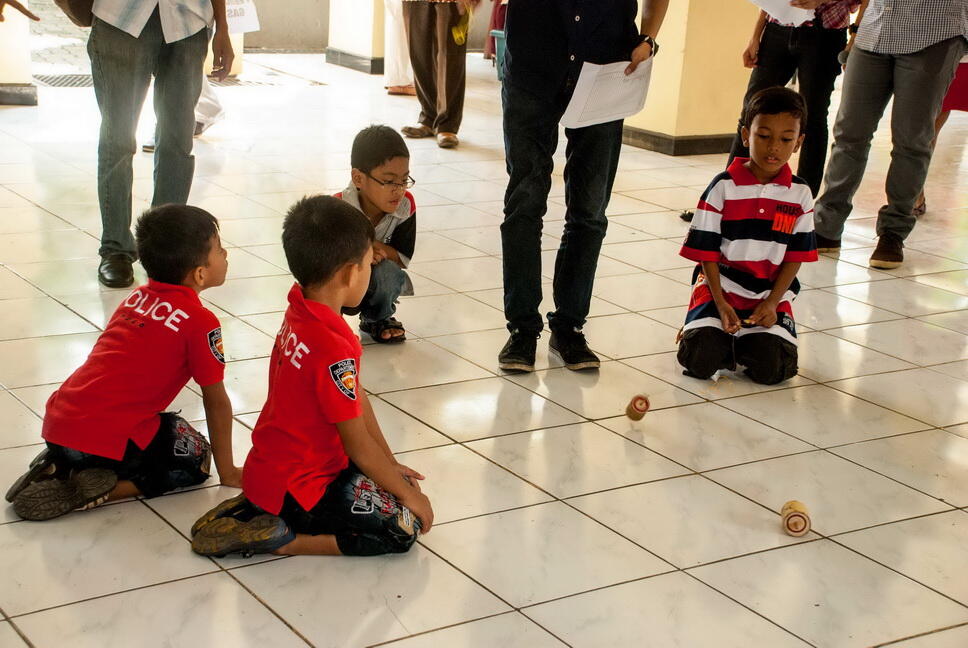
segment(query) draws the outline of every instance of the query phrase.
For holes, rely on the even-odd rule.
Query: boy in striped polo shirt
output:
[[[735,370],[738,364],[755,383],[776,384],[797,374],[797,339],[791,304],[800,287],[796,277],[801,263],[818,260],[813,223],[813,199],[807,182],[793,175],[787,163],[803,142],[802,126],[806,119],[806,106],[801,94],[786,88],[774,87],[757,92],[747,104],[741,135],[752,157],[735,159],[728,169],[713,180],[700,199],[692,224],[680,254],[697,262],[689,308],[679,342],[678,359],[688,375],[706,380],[721,369]]]

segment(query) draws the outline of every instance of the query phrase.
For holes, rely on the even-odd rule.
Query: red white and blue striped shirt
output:
[[[818,259],[813,223],[813,199],[807,183],[793,174],[787,164],[770,183],[761,184],[745,166],[747,158],[736,158],[727,170],[715,177],[700,199],[686,239],[680,252],[681,256],[699,262],[693,276],[693,290],[684,330],[708,326],[722,328],[720,317],[701,267],[703,261],[718,262],[724,299],[734,308],[741,319],[747,318],[761,301],[769,296],[782,264],[788,262],[810,262]],[[791,304],[799,290],[799,283],[795,278],[778,307],[778,323],[771,328],[757,327],[743,328],[736,335],[769,332],[796,344],[796,333]]]

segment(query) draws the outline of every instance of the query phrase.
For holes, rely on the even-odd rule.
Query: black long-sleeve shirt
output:
[[[637,11],[637,0],[509,0],[506,27],[505,83],[511,83],[547,99],[570,95],[584,62],[606,64],[629,59],[638,41],[638,29],[635,22]]]

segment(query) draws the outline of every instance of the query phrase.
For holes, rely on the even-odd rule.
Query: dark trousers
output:
[[[416,92],[421,108],[419,123],[439,132],[457,133],[461,125],[466,81],[466,44],[456,45],[450,29],[459,23],[460,16],[456,3],[439,3],[423,1],[405,1],[403,5],[404,19]]]
[[[351,463],[327,487],[325,493],[311,510],[305,511],[291,494],[287,493],[279,515],[288,525],[293,532],[312,535],[333,534],[340,550],[344,555],[379,555],[389,553],[405,553],[415,542],[420,527],[419,522],[408,509],[400,504],[393,495],[382,489]]]
[[[825,177],[825,190],[816,203],[815,218],[816,232],[829,239],[841,239],[846,220],[852,211],[852,200],[863,178],[872,139],[888,102],[893,98],[891,121],[892,151],[886,182],[887,204],[878,211],[877,235],[891,234],[904,240],[917,222],[912,210],[924,185],[933,150],[934,124],[944,97],[966,48],[966,39],[959,35],[910,54],[896,55],[878,54],[855,47],[850,52],[839,111],[833,129],[834,143]]]
[[[504,114],[503,118],[506,158],[509,179],[505,197],[504,220],[501,228],[503,256],[505,314],[509,330],[540,332],[544,325],[539,307],[541,300],[541,244],[542,220],[546,211],[553,167],[553,155],[558,145],[558,123],[568,103],[568,96],[551,99],[538,96],[507,82],[502,91]],[[621,120],[578,129],[566,129],[567,144],[564,177],[566,188],[566,224],[556,259],[553,284],[555,312],[549,314],[549,324],[554,328],[581,327],[587,318],[598,259],[607,226],[605,214],[616,172],[621,148],[623,124]]]
[[[150,443],[142,451],[134,442],[129,441],[124,456],[120,461],[83,452],[48,442],[56,463],[75,470],[98,468],[113,470],[119,479],[132,481],[144,497],[152,498],[176,489],[203,483],[210,476],[211,448],[209,442],[183,418],[172,412],[160,413],[159,429]]]
[[[186,204],[194,174],[193,137],[195,125],[195,107],[201,92],[203,65],[208,45],[208,34],[206,28],[185,39],[165,44],[157,8],[137,39],[95,17],[87,47],[91,62],[93,82],[101,117],[98,151],[98,192],[102,223],[100,255],[124,254],[133,259],[136,255],[135,244],[130,230],[132,215],[133,156],[136,150],[136,127],[152,76],[155,78],[154,105],[157,122],[155,137],[153,205],[172,203]]]
[[[818,26],[786,27],[768,22],[761,39],[757,65],[752,71],[744,101],[744,107],[756,92],[769,87],[786,85],[796,73],[800,92],[804,97],[807,108],[807,120],[804,128],[805,138],[801,149],[797,174],[807,182],[814,196],[818,194],[822,181],[828,144],[828,111],[835,80],[841,69],[837,57],[847,43],[846,30],[826,29]],[[741,113],[739,126],[730,151],[730,162],[736,157],[749,157],[749,148],[743,145],[741,133],[743,118]]]
[[[775,335],[768,333],[756,333],[740,336],[733,336],[716,327],[701,327],[686,331],[679,345],[677,359],[690,375],[706,380],[720,369],[733,369],[737,364],[746,367],[745,372],[754,382],[769,385],[776,384],[797,375],[797,349],[795,345]]]

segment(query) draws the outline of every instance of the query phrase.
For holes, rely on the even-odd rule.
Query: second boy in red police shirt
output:
[[[408,551],[420,530],[427,533],[433,522],[433,510],[418,484],[423,476],[397,462],[385,440],[367,396],[359,382],[362,346],[339,312],[345,307],[357,306],[367,290],[372,265],[374,229],[361,212],[337,198],[318,196],[301,200],[289,210],[283,225],[283,244],[289,266],[298,283],[290,290],[288,307],[271,356],[268,398],[253,432],[253,446],[245,464],[242,495],[222,503],[198,520],[192,530],[194,551],[204,555],[271,552],[284,554],[371,555]]]

